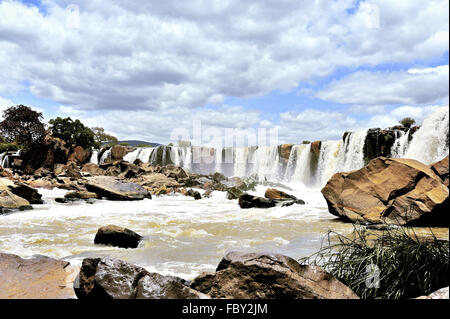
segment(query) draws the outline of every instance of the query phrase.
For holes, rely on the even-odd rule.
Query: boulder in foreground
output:
[[[18,256],[0,253],[0,299],[73,299],[76,297],[72,288],[78,269],[71,266],[69,262],[54,259],[42,256],[36,256],[30,259],[24,259]]]
[[[98,245],[105,245],[118,247],[123,248],[137,248],[143,237],[131,230],[121,227],[113,225],[111,225],[100,228],[95,236],[94,243]]]
[[[244,194],[239,197],[239,205],[242,209],[259,208],[268,208],[275,207],[277,203],[273,200],[247,194]]]
[[[105,176],[99,176],[97,177],[93,177],[87,178],[87,182],[85,186],[88,191],[92,192],[97,194],[99,198],[105,197],[110,200],[120,200],[125,201],[142,200],[145,198],[151,198],[151,194],[145,189],[141,186],[137,184],[133,183],[125,183],[119,181],[113,177]]]
[[[307,266],[302,266],[293,259],[286,256],[274,254],[266,254],[230,252],[222,259],[215,273],[205,273],[199,276],[192,282],[191,287],[214,298],[241,299],[359,299],[357,295],[349,288],[319,267]]]
[[[329,212],[346,220],[370,224],[392,224],[416,226],[448,226],[449,190],[431,168],[420,162],[409,159],[397,159],[380,157],[373,160],[365,167],[359,170],[345,173],[336,173],[322,190],[324,196],[328,204]]]
[[[183,280],[177,277],[165,276],[158,274],[149,272],[143,268],[129,264],[121,260],[106,258],[84,259],[78,279],[78,286],[74,287],[75,293],[79,299],[207,299],[207,296],[186,286]]]

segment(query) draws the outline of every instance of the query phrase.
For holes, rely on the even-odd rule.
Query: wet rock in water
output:
[[[79,287],[74,287],[75,293],[79,299],[184,299],[205,299],[209,297],[184,285],[182,279],[170,276],[163,276],[159,274],[149,272],[143,268],[129,264],[121,260],[106,258],[84,259],[79,276]]]
[[[177,277],[165,276],[155,273],[151,273],[139,280],[136,292],[136,299],[210,299],[210,297],[183,284],[181,280]]]
[[[73,299],[76,297],[73,289],[73,283],[78,272],[77,268],[71,266],[69,262],[54,259],[43,256],[35,256],[30,259],[24,259],[16,255],[4,254],[0,253],[0,299]]]
[[[330,213],[350,221],[371,224],[391,224],[417,226],[428,226],[437,225],[448,226],[449,188],[443,184],[441,179],[426,165],[417,161],[409,159],[390,159],[381,157],[371,161],[365,168],[351,172],[335,174],[323,189],[322,193],[327,201]]]
[[[275,207],[277,203],[273,200],[265,198],[255,196],[247,194],[244,194],[239,197],[239,205],[242,209],[257,208],[268,208]]]
[[[446,186],[449,187],[449,155],[442,160],[438,162],[431,165],[430,167],[441,179]]]
[[[188,178],[189,175],[184,168],[178,166],[172,165],[166,165],[164,166],[157,166],[159,167],[155,168],[155,171],[153,172],[162,174],[169,178],[171,178],[177,181],[187,178]]]
[[[0,191],[8,190],[12,192],[13,194],[26,200],[31,204],[43,204],[42,195],[35,189],[21,182],[17,182],[15,183],[10,180],[6,178],[0,178]]]
[[[292,200],[296,200],[298,199],[294,196],[278,190],[276,189],[270,188],[268,189],[267,189],[264,196],[269,199],[281,201]]]
[[[218,266],[215,273],[204,273],[193,280],[190,287],[214,298],[239,299],[358,299],[357,295],[349,288],[319,267],[299,265],[293,258],[276,254],[266,254],[231,252],[224,257]]]
[[[98,177],[93,177],[87,178],[87,181],[85,185],[86,189],[90,192],[93,192],[97,194],[99,198],[105,197],[110,200],[123,200],[125,201],[142,200],[145,198],[151,198],[151,194],[145,189],[141,186],[135,183],[127,183],[121,182],[112,177],[104,176],[100,176]]]
[[[179,187],[179,183],[173,179],[159,173],[154,174],[146,175],[141,176],[139,180],[139,184],[155,191],[160,189],[164,187],[165,188],[175,188]]]
[[[77,191],[73,192],[69,192],[65,194],[65,198],[68,199],[77,200],[77,199],[81,200],[98,199],[98,197],[96,193],[84,191]]]
[[[190,189],[186,192],[186,196],[188,196],[192,197],[196,200],[201,200],[202,198],[201,194],[197,191],[195,191],[191,189]]]
[[[98,231],[93,242],[97,245],[102,245],[113,246],[123,248],[137,248],[143,237],[135,232],[125,228],[113,225],[108,225],[110,226],[101,227]]]
[[[228,200],[232,200],[239,199],[240,196],[244,194],[244,191],[243,191],[237,187],[232,187],[227,190],[227,195],[226,195]]]
[[[281,202],[281,206],[284,207],[289,207],[295,205],[305,205],[306,203],[306,202],[300,199],[296,199],[298,200],[283,201]]]
[[[18,196],[12,193],[11,191],[7,190],[2,190],[4,191],[0,191],[0,215],[8,213],[15,210],[23,210],[32,209],[32,207],[30,203],[25,199]]]

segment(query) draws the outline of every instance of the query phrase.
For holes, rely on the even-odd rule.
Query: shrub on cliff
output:
[[[113,145],[118,143],[118,139],[116,137],[106,133],[104,128],[100,127],[92,127],[91,130],[93,131],[94,135],[95,144],[95,148],[99,149],[100,148],[104,145]]]
[[[22,105],[18,105],[16,106],[12,106],[3,112],[3,120],[0,124],[0,133],[7,143],[14,143],[18,145],[22,145],[23,147],[28,148],[33,145],[37,145],[43,142],[46,130],[45,125],[42,121],[43,118],[42,113],[32,110],[30,107]]]
[[[403,118],[401,121],[398,122],[405,127],[409,128],[417,122],[412,118],[408,117]]]
[[[342,235],[330,232],[328,236],[326,245],[318,252],[310,257],[301,259],[300,263],[320,266],[350,288],[360,297],[366,299],[394,299],[415,298],[423,295],[427,295],[441,288],[449,285],[448,265],[449,261],[449,241],[440,241],[435,238],[427,239],[419,239],[411,228],[397,227],[389,228],[381,233],[369,233],[362,229],[355,228],[354,236],[348,238]]]
[[[66,118],[58,117],[49,121],[52,136],[59,138],[63,140],[69,145],[77,145],[82,147],[86,149],[93,147],[96,145],[93,131],[89,128],[85,126],[82,122],[77,119],[73,121],[70,117]]]

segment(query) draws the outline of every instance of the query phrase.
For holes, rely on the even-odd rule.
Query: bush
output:
[[[119,141],[116,137],[106,133],[103,127],[92,127],[91,129],[94,134],[95,146],[95,148],[99,149],[100,148],[104,145],[108,145],[115,144]]]
[[[123,146],[130,146],[130,144],[126,142],[122,142],[118,145]]]
[[[12,143],[0,143],[0,153],[2,153],[12,151],[16,151],[20,149],[21,148],[17,145]]]
[[[400,121],[401,122],[399,123],[405,127],[409,128],[417,122],[412,118],[408,117],[405,118]]]
[[[302,142],[302,144],[307,145],[307,144],[311,144],[311,141],[305,140]]]
[[[8,143],[15,143],[19,145],[23,145],[25,148],[29,148],[33,145],[38,145],[43,141],[45,134],[45,125],[42,121],[43,118],[42,113],[34,111],[30,107],[22,105],[16,105],[18,106],[13,106],[7,109],[3,112],[4,121],[0,122],[0,133],[3,139]]]
[[[58,117],[58,118],[50,120],[49,123],[51,127],[52,136],[55,137],[60,138],[65,141],[69,145],[78,145],[86,149],[96,146],[94,135],[93,131],[78,120],[73,121],[70,117],[66,118],[62,118]]]
[[[393,299],[414,298],[429,294],[441,288],[449,285],[448,269],[449,257],[449,241],[438,241],[435,236],[429,240],[419,239],[411,228],[402,227],[390,228],[381,233],[369,235],[364,229],[355,227],[355,238],[349,238],[332,232],[328,234],[326,246],[310,257],[301,259],[300,263],[320,266],[350,288],[363,299]],[[369,275],[368,271],[373,264],[379,268],[379,289],[367,288],[366,281]]]

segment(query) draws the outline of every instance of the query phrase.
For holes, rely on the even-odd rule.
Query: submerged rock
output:
[[[242,209],[257,208],[268,208],[275,207],[277,203],[273,200],[265,198],[255,196],[247,194],[244,194],[239,197],[239,205]]]
[[[128,229],[114,225],[110,225],[100,228],[95,236],[94,243],[98,245],[105,245],[118,247],[123,248],[137,248],[139,244],[143,238],[142,236]]]
[[[272,188],[268,188],[266,191],[264,196],[269,199],[276,200],[284,201],[289,200],[297,200],[297,198],[295,196],[287,194],[287,193]]]
[[[54,259],[43,256],[35,256],[30,259],[24,259],[18,256],[0,253],[0,299],[73,299],[76,297],[72,286],[77,273],[77,268],[70,266],[69,262]]]
[[[84,191],[76,191],[74,192],[69,192],[65,194],[65,198],[68,199],[76,200],[78,199],[83,200],[94,199],[98,199],[98,195],[96,193]]]
[[[441,179],[427,166],[417,161],[409,159],[390,159],[381,157],[371,161],[365,168],[352,172],[335,174],[323,189],[322,193],[327,201],[330,213],[351,221],[372,224],[386,223],[392,224],[422,226],[441,225],[448,226],[448,220],[449,189],[443,184]]]
[[[93,192],[97,194],[99,198],[105,197],[110,200],[123,200],[125,201],[142,200],[145,198],[151,198],[151,194],[145,189],[141,186],[135,183],[127,183],[121,182],[112,177],[103,176],[99,177],[93,177],[87,178],[87,181],[85,185],[86,189],[90,192]]]
[[[165,276],[155,273],[151,273],[143,268],[129,264],[121,260],[106,258],[84,259],[78,280],[79,286],[74,288],[76,294],[79,299],[205,299],[209,297],[184,285],[182,279],[170,276]]]
[[[186,192],[186,196],[188,196],[192,197],[196,200],[201,200],[202,198],[201,194],[197,191],[195,191],[191,189],[190,189]]]
[[[319,267],[300,265],[293,259],[286,256],[275,254],[268,254],[229,252],[222,260],[218,266],[215,273],[203,273],[192,282],[191,287],[214,298],[239,299],[359,299],[357,295],[349,288]]]

